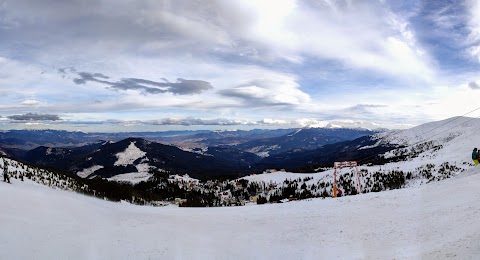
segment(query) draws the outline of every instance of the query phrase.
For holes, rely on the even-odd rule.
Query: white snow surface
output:
[[[279,204],[259,205],[243,207],[209,208],[148,207],[109,202],[32,183],[16,181],[11,184],[0,182],[0,259],[446,259],[476,259],[480,253],[480,202],[480,168],[477,167],[457,177],[419,187],[331,199],[316,199]]]
[[[249,181],[250,182],[255,182],[259,183],[260,182],[280,184],[284,182],[286,180],[294,180],[299,178],[303,179],[306,177],[311,177],[316,181],[320,180],[329,175],[325,172],[317,173],[294,173],[290,172],[276,171],[277,172],[259,174],[255,175],[250,175],[239,179],[245,179]]]
[[[111,181],[124,182],[128,182],[132,184],[137,184],[143,181],[146,181],[152,177],[154,175],[147,172],[131,172],[133,173],[128,173],[116,175],[107,179]]]
[[[174,175],[170,175],[169,180],[171,182],[178,182],[191,183],[191,182],[195,183],[199,183],[200,181],[200,180],[193,178],[191,178],[188,174],[184,174],[183,176],[176,174]]]
[[[480,129],[480,119],[476,118],[462,117],[454,117],[447,119],[423,124],[419,126],[404,130],[388,131],[375,135],[391,143],[402,144],[406,144],[410,145],[414,143],[427,140],[442,141],[446,141],[448,142],[457,137],[461,137],[462,139],[467,138],[474,142],[470,144],[479,144],[480,138],[477,131]]]
[[[145,156],[146,154],[147,153],[135,146],[135,142],[131,142],[124,152],[123,152],[116,154],[117,160],[114,164],[114,166],[125,166],[131,164],[136,160]]]
[[[77,174],[79,177],[86,178],[93,173],[98,170],[104,168],[104,166],[96,165],[95,165],[91,167],[83,170],[79,172],[77,172]]]
[[[377,141],[374,145],[361,147],[360,150],[366,150],[376,147],[382,143],[404,145],[408,148],[401,148],[385,153],[386,158],[394,157],[395,153],[402,152],[408,154],[419,153],[415,156],[402,161],[389,163],[381,166],[368,166],[362,165],[357,168],[360,170],[364,169],[370,172],[381,171],[379,172],[386,172],[393,170],[400,170],[405,173],[410,172],[416,174],[420,169],[425,167],[429,164],[434,165],[433,170],[434,174],[438,173],[445,163],[459,168],[452,171],[458,174],[472,166],[471,153],[474,147],[480,148],[480,119],[464,117],[456,117],[441,121],[433,122],[421,125],[410,129],[393,131],[376,134]],[[319,175],[311,175],[317,181],[326,178],[333,179],[333,169],[324,172]],[[266,175],[263,177],[254,177],[257,178],[265,178],[264,182],[269,182],[272,176],[280,183],[281,175]],[[417,186],[421,183],[408,183],[408,186]],[[339,173],[346,173],[352,170],[344,169]],[[295,178],[310,176],[303,174]]]
[[[135,167],[137,168],[137,172],[126,173],[113,176],[114,177],[107,178],[108,180],[113,181],[124,182],[128,182],[132,184],[137,184],[143,181],[146,181],[150,179],[150,178],[154,175],[150,173],[150,169],[155,168],[157,167],[151,166],[147,163],[149,159],[144,159],[143,158],[142,163],[136,165]]]
[[[291,137],[302,131],[304,129],[298,129],[297,131],[289,135],[286,136]]]

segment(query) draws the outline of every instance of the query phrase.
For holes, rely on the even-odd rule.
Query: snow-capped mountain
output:
[[[351,141],[333,144],[311,151],[297,153],[293,152],[280,154],[264,159],[260,163],[266,167],[275,168],[300,168],[304,165],[311,165],[305,168],[312,170],[319,166],[332,167],[334,161],[356,160],[361,164],[381,164],[381,167],[373,166],[382,171],[400,170],[406,173],[410,172],[415,174],[428,172],[429,178],[433,178],[438,174],[443,174],[447,171],[457,173],[472,167],[471,152],[476,147],[480,148],[480,119],[463,117],[457,117],[435,122],[428,123],[410,129],[384,132]]]
[[[380,156],[387,161],[399,161],[395,164],[404,169],[410,169],[418,165],[431,164],[438,165],[449,162],[447,163],[463,168],[473,165],[471,157],[473,148],[477,147],[480,148],[480,136],[478,133],[480,130],[480,119],[476,118],[460,117],[455,117],[444,120],[425,124],[409,129],[401,131],[394,131],[382,133],[373,136],[377,141],[376,145],[391,144],[399,147]]]
[[[321,128],[299,129],[279,137],[256,140],[232,146],[210,147],[194,152],[184,151],[173,146],[169,146],[136,138],[127,139],[117,142],[98,142],[90,145],[73,148],[62,148],[40,147],[30,151],[17,158],[42,166],[57,168],[74,173],[84,178],[92,178],[96,176],[118,180],[133,180],[133,182],[147,179],[156,171],[191,175],[198,178],[207,178],[222,175],[243,175],[271,168],[283,168],[290,170],[312,171],[319,167],[331,167],[335,161],[356,160],[361,164],[370,163],[376,164],[397,163],[396,167],[404,168],[411,171],[429,164],[435,165],[434,169],[438,172],[447,161],[451,167],[464,168],[470,164],[470,153],[475,143],[480,144],[480,139],[477,134],[480,127],[480,119],[464,118],[452,118],[445,120],[426,124],[406,130],[385,132],[364,136],[370,132],[348,129],[325,129]],[[271,155],[263,159],[250,152]],[[363,137],[347,141],[360,135]]]
[[[114,180],[124,180],[133,182],[137,182],[148,179],[156,171],[183,174],[190,174],[191,176],[204,178],[221,175],[225,176],[244,172],[249,169],[250,162],[244,160],[232,165],[231,160],[219,158],[206,154],[205,155],[182,150],[174,146],[170,146],[148,141],[138,138],[130,138],[117,142],[107,143],[98,149],[91,152],[78,159],[69,166],[69,170],[84,178],[93,178],[97,176],[104,178],[110,178]]]

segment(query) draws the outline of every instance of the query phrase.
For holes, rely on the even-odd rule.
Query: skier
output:
[[[10,183],[10,179],[6,171],[5,170],[3,175],[4,177],[4,182],[6,182]]]
[[[479,164],[478,158],[479,156],[479,152],[478,154],[477,148],[474,148],[472,152],[472,159],[475,165],[475,166]]]
[[[342,190],[340,189],[338,189],[338,192],[337,197],[342,197]]]

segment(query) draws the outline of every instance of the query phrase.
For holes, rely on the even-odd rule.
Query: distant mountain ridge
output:
[[[163,140],[161,138],[194,135],[199,133],[210,132],[206,130],[184,131],[151,132],[130,132],[108,133],[87,133],[77,131],[73,132],[62,130],[11,130],[0,132],[0,146],[6,149],[19,149],[28,150],[36,148],[40,146],[69,148],[74,147],[78,147],[97,142],[101,140],[118,141],[131,137],[135,137],[142,138],[154,141]]]
[[[440,170],[442,165],[448,164],[452,167],[463,168],[471,163],[470,153],[474,147],[480,147],[480,118],[456,117],[440,121],[432,122],[408,129],[383,132],[349,141],[326,145],[318,149],[306,151],[290,151],[265,158],[257,164],[261,168],[286,168],[292,170],[303,168],[306,172],[319,167],[331,167],[334,161],[356,160],[364,164],[367,163],[378,164],[395,163],[399,165],[408,165],[408,169],[415,171],[417,167],[426,167],[427,164],[434,165]]]
[[[183,149],[140,138],[131,137],[117,141],[98,141],[87,143],[89,139],[112,136],[119,137],[124,134],[113,134],[106,136],[102,134],[87,134],[79,132],[53,131],[15,131],[9,134],[21,136],[31,134],[26,140],[18,141],[12,141],[11,144],[30,145],[36,142],[51,144],[58,141],[62,144],[69,142],[67,147],[46,146],[42,145],[28,151],[12,148],[3,149],[11,156],[36,165],[64,170],[78,175],[84,178],[100,177],[105,178],[113,178],[118,175],[129,176],[142,176],[146,178],[156,171],[162,171],[183,174],[187,173],[194,177],[203,178],[219,176],[239,176],[264,170],[266,162],[259,163],[265,155],[306,151],[329,144],[351,139],[373,133],[368,130],[307,128],[299,129],[260,130],[242,131],[216,131],[197,133],[190,135],[167,137],[182,140],[195,140],[211,144],[219,144],[208,147],[195,149]],[[125,165],[115,165],[118,155],[128,150],[133,142],[134,148],[146,154]],[[166,133],[149,133],[149,137],[156,136],[164,141]],[[250,140],[243,143],[237,144],[242,140]],[[5,140],[0,137],[0,141]]]
[[[80,147],[89,144],[97,142],[101,140],[114,141],[119,141],[131,137],[143,139],[182,147],[193,148],[231,145],[235,145],[254,140],[273,138],[288,135],[300,129],[260,129],[246,130],[224,131],[212,131],[206,130],[184,131],[148,132],[131,132],[109,133],[86,133],[77,131],[72,132],[61,130],[12,130],[0,132],[0,147],[7,149],[15,149],[30,150],[40,146],[68,148]],[[354,131],[365,132],[365,129],[350,129]]]
[[[241,150],[254,153],[260,156],[265,157],[289,151],[298,151],[313,150],[328,144],[331,144],[355,139],[364,136],[371,135],[378,132],[363,129],[324,128],[301,128],[282,136],[271,138],[259,139],[236,145],[234,147]]]
[[[39,147],[25,153],[21,159],[27,162],[45,167],[53,167],[76,174],[84,178],[91,178],[96,177],[109,178],[123,174],[130,174],[134,176],[136,172],[146,178],[157,171],[175,174],[188,174],[192,176],[202,178],[233,175],[244,175],[251,171],[252,164],[261,159],[255,155],[234,149],[218,148],[212,148],[207,155],[182,150],[176,147],[149,141],[139,138],[128,138],[117,142],[99,142],[86,146],[74,148],[59,148]]]
[[[244,171],[245,166],[236,168],[229,165],[227,161],[210,156],[187,152],[173,146],[169,146],[136,138],[129,138],[118,142],[107,144],[101,148],[85,156],[84,160],[78,160],[74,165],[70,166],[70,170],[76,172],[96,166],[104,166],[100,169],[93,172],[88,177],[96,176],[107,177],[111,177],[115,175],[136,172],[147,172],[157,170],[183,174],[187,173],[193,176],[204,177],[201,175],[226,175]],[[126,163],[119,162],[122,156],[126,158]]]

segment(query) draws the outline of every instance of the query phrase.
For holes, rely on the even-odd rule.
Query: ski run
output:
[[[0,259],[446,259],[478,259],[480,250],[480,168],[472,168],[450,179],[410,188],[338,198],[313,199],[282,204],[272,204],[237,207],[202,208],[156,207],[138,206],[125,203],[114,203],[42,185],[27,180],[23,182],[16,180],[12,185],[0,181]]]

